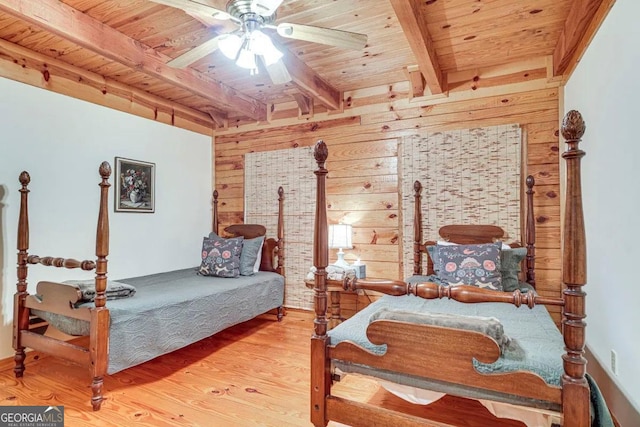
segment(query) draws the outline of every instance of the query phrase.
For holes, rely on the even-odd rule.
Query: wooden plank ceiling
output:
[[[233,22],[211,19],[204,23],[179,9],[144,0],[0,0],[0,60],[23,64],[36,63],[46,68],[48,59],[57,65],[56,70],[81,76],[83,70],[118,85],[150,96],[151,102],[165,102],[183,109],[196,117],[210,117],[213,125],[221,126],[231,121],[266,121],[274,104],[297,102],[302,116],[312,111],[341,110],[343,92],[411,80],[414,95],[447,94],[447,75],[461,71],[503,66],[526,59],[549,57],[554,75],[563,75],[576,60],[577,49],[603,0],[287,0],[278,8],[275,23],[287,22],[325,27],[366,34],[368,38],[366,46],[358,51],[280,37],[274,32],[268,32],[285,53],[284,63],[292,78],[287,84],[273,84],[264,69],[255,76],[234,64],[217,50],[183,69],[173,68],[166,63],[217,35],[237,29]],[[225,11],[226,0],[196,0]]]

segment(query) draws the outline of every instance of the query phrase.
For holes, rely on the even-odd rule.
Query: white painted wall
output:
[[[587,242],[588,271],[587,298],[587,344],[636,407],[640,407],[640,338],[638,327],[640,320],[640,285],[638,279],[640,260],[640,225],[638,213],[640,209],[640,139],[638,132],[640,117],[640,80],[636,77],[640,66],[640,27],[637,22],[640,11],[640,1],[617,0],[567,85],[565,91],[565,110],[578,109],[586,121],[586,131],[582,146],[587,154],[583,159],[583,187]],[[613,375],[610,368],[610,352],[612,348],[618,353],[618,376]]]
[[[116,156],[156,163],[156,198],[155,213],[114,213],[113,208],[113,186],[110,192],[110,236],[109,277],[115,279],[171,270],[199,265],[202,236],[210,231],[211,224],[211,138],[9,80],[0,78],[0,359],[12,355],[11,340],[12,313],[16,279],[16,244],[19,207],[19,173],[26,169],[31,176],[29,208],[30,212],[30,253],[81,259],[95,259],[95,238],[99,197],[98,165],[105,159],[113,165]],[[29,268],[29,291],[33,291],[38,280],[46,279],[55,280],[93,278],[91,273],[39,266]]]

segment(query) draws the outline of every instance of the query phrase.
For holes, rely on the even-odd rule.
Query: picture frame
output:
[[[124,212],[155,213],[155,163],[142,161],[119,157],[115,157],[115,189],[114,193],[115,207],[115,212]]]

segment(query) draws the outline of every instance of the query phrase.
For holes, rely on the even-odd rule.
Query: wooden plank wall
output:
[[[243,154],[250,151],[272,150],[312,145],[321,138],[329,147],[328,170],[328,216],[330,224],[344,220],[354,225],[354,249],[346,251],[346,259],[353,262],[358,255],[366,263],[368,277],[401,278],[398,196],[397,152],[399,138],[425,130],[443,130],[517,123],[523,126],[525,142],[524,173],[534,175],[536,182],[535,206],[537,241],[536,275],[538,291],[543,295],[559,297],[561,288],[559,149],[558,112],[559,100],[557,87],[477,98],[470,97],[457,101],[414,105],[410,102],[397,103],[398,95],[409,98],[408,94],[399,94],[391,84],[386,91],[359,98],[350,95],[347,99],[349,107],[369,105],[376,108],[353,108],[358,115],[348,116],[349,108],[338,118],[312,123],[296,124],[243,131],[242,127],[214,137],[216,187],[220,193],[221,221],[226,224],[241,222],[243,217]],[[369,297],[363,294],[358,301],[348,295],[342,297],[345,314],[368,303]],[[558,322],[560,312],[554,311],[554,317]],[[406,107],[398,110],[398,104]]]

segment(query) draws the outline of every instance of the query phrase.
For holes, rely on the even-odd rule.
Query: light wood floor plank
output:
[[[6,361],[0,362],[0,405],[64,405],[66,426],[179,426],[226,427],[263,426],[286,427],[309,426],[309,352],[313,321],[311,312],[290,311],[281,323],[275,322],[275,316],[267,314],[234,327],[180,350],[105,378],[105,400],[100,411],[92,412],[90,404],[89,373],[69,362],[32,352],[28,353],[25,376],[19,380],[14,377],[11,364]],[[446,397],[426,408],[416,406],[413,411],[435,417],[440,422],[458,426],[523,426],[523,423],[495,419],[477,402]],[[343,397],[380,402],[395,406],[412,406],[381,389],[374,380],[351,375],[336,386]],[[334,427],[341,424],[329,423]]]

